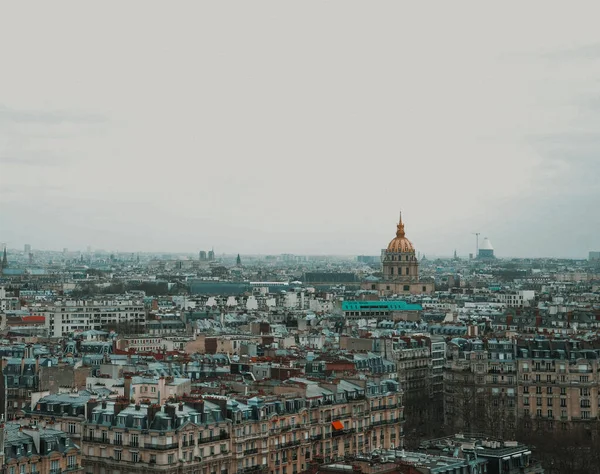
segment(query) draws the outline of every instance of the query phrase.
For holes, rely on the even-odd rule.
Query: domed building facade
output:
[[[381,279],[376,282],[372,280],[363,282],[362,288],[366,290],[377,290],[380,296],[400,295],[430,293],[434,291],[434,285],[430,282],[421,282],[419,279],[419,264],[413,244],[406,236],[404,224],[401,215],[397,225],[396,236],[389,243],[386,249],[381,251],[382,271],[383,275]]]

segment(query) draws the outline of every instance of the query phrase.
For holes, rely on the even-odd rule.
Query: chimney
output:
[[[116,401],[114,407],[114,415],[115,417],[123,410],[129,406],[129,399],[126,397],[119,397]]]
[[[165,411],[169,417],[169,418],[174,419],[175,417],[176,411],[176,407],[173,405],[165,405]]]
[[[107,407],[107,403],[106,401],[102,401],[101,407],[103,408],[101,409],[106,409]]]
[[[161,406],[157,404],[150,404],[147,410],[147,421],[149,429],[151,427],[157,413],[161,412]]]
[[[512,325],[513,317],[511,314],[508,314],[506,320],[507,328],[505,329],[510,330],[510,326]]]
[[[542,318],[539,312],[539,309],[536,309],[536,329],[540,329],[538,328],[540,327],[542,322]]]
[[[86,417],[88,421],[92,421],[92,414],[93,410],[99,403],[96,399],[92,398],[91,398],[87,401],[86,408]]]
[[[132,380],[131,376],[125,376],[124,379],[124,397],[126,397],[129,401],[131,398],[131,388]]]
[[[227,400],[228,399],[219,397],[220,398],[212,398],[211,397],[210,402],[215,404],[218,405],[221,412],[224,418],[228,417],[227,416]]]
[[[183,403],[180,402],[178,406],[179,411],[183,411],[183,407],[184,407]]]

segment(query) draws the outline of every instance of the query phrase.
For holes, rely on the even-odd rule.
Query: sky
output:
[[[466,255],[475,250],[475,231],[490,239],[500,257],[583,257],[600,248],[600,2],[357,2],[353,1],[251,2],[60,2],[21,3],[4,3],[0,20],[0,240],[10,248],[59,249],[100,248],[115,251],[196,252],[214,247],[217,253],[378,254],[394,236],[400,209],[408,236],[423,255]]]

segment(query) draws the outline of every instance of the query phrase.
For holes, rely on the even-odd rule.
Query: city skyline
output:
[[[192,252],[213,244],[227,253],[376,254],[393,235],[398,209],[404,209],[408,235],[422,254],[474,253],[474,231],[492,239],[498,256],[584,258],[599,247],[600,220],[593,217],[600,202],[596,176],[600,175],[597,79],[600,73],[600,35],[593,14],[581,15],[569,5],[521,4],[517,16],[512,8],[476,4],[438,5],[435,16],[425,6],[389,4],[379,9],[357,3],[320,3],[318,16],[312,8],[277,3],[239,4],[234,12],[222,4],[184,4],[180,11],[157,3],[119,5],[119,14],[70,3],[40,5],[36,17],[23,5],[7,5],[0,30],[0,51],[4,60],[0,102],[0,239],[11,247],[56,248],[98,247],[139,251]],[[590,2],[590,13],[599,7]]]

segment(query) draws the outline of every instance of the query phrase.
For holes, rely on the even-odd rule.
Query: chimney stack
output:
[[[157,413],[161,412],[161,406],[157,404],[152,404],[148,406],[147,413],[147,419],[148,427],[150,428],[155,418]]]

